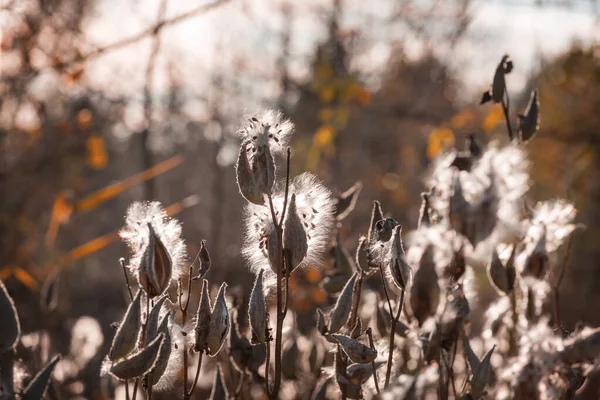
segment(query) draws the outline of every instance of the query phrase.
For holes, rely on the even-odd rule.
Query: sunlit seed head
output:
[[[273,110],[264,110],[254,114],[247,118],[244,126],[240,129],[239,133],[243,140],[249,142],[252,150],[261,146],[268,146],[271,154],[275,155],[279,155],[284,153],[288,145],[291,136],[294,130],[294,124],[288,119],[284,118],[283,114],[279,111]]]

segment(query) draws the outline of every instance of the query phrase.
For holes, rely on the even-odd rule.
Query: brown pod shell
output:
[[[150,371],[155,366],[161,347],[164,342],[164,334],[159,332],[159,335],[146,347],[142,349],[128,358],[112,365],[110,369],[111,374],[121,380],[127,380],[136,378],[144,375]]]
[[[195,325],[194,329],[195,333],[194,351],[199,352],[205,348],[210,326],[211,310],[210,297],[208,291],[208,280],[203,280],[201,296],[197,312]]]
[[[39,400],[43,398],[49,382],[51,378],[52,373],[56,365],[60,361],[60,357],[61,356],[57,355],[40,371],[34,377],[23,391],[21,398],[23,400]]]
[[[142,290],[139,289],[134,299],[130,304],[121,323],[120,323],[115,335],[110,349],[108,354],[108,358],[113,361],[126,357],[131,352],[135,349],[141,327],[141,304]]]
[[[266,312],[266,306],[263,289],[263,270],[261,269],[256,279],[250,296],[248,314],[249,322],[252,334],[252,343],[257,344],[263,344],[266,340],[267,319]]]
[[[212,310],[208,334],[206,341],[208,350],[208,355],[214,357],[220,350],[228,333],[229,327],[229,316],[225,300],[225,291],[227,286],[224,282],[220,288]]]
[[[332,336],[342,347],[344,351],[348,356],[354,363],[365,364],[371,363],[377,356],[377,351],[365,345],[357,340],[347,336],[339,334],[334,334],[330,336]]]
[[[334,333],[339,332],[348,321],[352,309],[353,299],[354,285],[356,281],[357,275],[355,272],[344,287],[341,294],[338,298],[334,307],[331,313],[331,317],[329,329],[329,333]]]

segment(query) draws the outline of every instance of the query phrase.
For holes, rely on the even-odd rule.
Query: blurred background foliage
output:
[[[194,1],[38,0],[4,0],[0,8],[0,276],[17,303],[25,334],[41,328],[62,336],[75,318],[87,314],[99,319],[106,338],[112,336],[110,323],[119,318],[127,298],[118,258],[127,256],[127,249],[117,238],[127,206],[136,199],[160,200],[171,214],[181,220],[191,255],[198,250],[201,239],[207,239],[214,266],[209,273],[211,282],[226,280],[246,293],[252,280],[239,254],[242,224],[242,200],[237,191],[233,167],[238,139],[236,131],[248,108],[280,107],[298,127],[293,139],[292,174],[305,170],[313,171],[337,194],[361,180],[363,187],[355,212],[345,221],[341,239],[351,253],[356,248],[359,234],[366,231],[372,200],[377,199],[408,230],[416,226],[424,175],[433,158],[452,147],[463,149],[467,135],[473,133],[483,142],[508,140],[501,106],[479,104],[479,96],[493,76],[493,66],[505,52],[524,51],[531,54],[531,65],[515,65],[522,74],[511,91],[512,119],[524,109],[530,89],[538,88],[541,107],[541,130],[528,146],[532,162],[531,202],[560,196],[574,202],[586,229],[577,235],[560,305],[568,328],[580,320],[598,326],[600,315],[588,306],[600,301],[600,210],[600,186],[596,175],[600,170],[600,40],[593,31],[563,50],[546,53],[494,45],[512,29],[481,33],[470,29],[483,5],[467,0],[448,2],[377,0],[377,5],[349,0],[254,2],[247,0]],[[310,270],[291,283],[296,311],[309,313],[329,299],[318,285],[322,273]],[[540,2],[525,5],[532,15],[550,9],[568,13],[589,13],[598,32],[598,9],[595,1]],[[468,48],[475,38],[492,46],[488,69],[480,69],[473,80],[464,73],[479,68]]]

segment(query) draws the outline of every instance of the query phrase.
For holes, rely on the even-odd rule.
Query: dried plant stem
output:
[[[132,397],[132,400],[136,400],[138,387],[139,385],[139,378],[136,378],[134,385]]]
[[[193,383],[186,395],[185,398],[187,399],[191,398],[192,395],[197,385],[201,369],[203,356],[203,351],[198,352],[198,361],[195,375]]]
[[[389,312],[391,317],[393,317],[393,310],[390,297],[389,298],[389,293],[388,293],[386,284],[382,265],[380,262],[379,267],[380,275],[385,296],[387,301]]]
[[[125,263],[125,261],[122,257],[119,261],[121,266],[122,267],[125,278],[127,288],[130,296],[130,300],[133,301],[133,296],[131,288],[128,277],[127,270]]]
[[[371,364],[372,366],[374,383],[377,394],[380,395],[381,393],[379,386],[376,368],[375,365],[375,361],[373,360]],[[369,340],[369,344],[372,349],[375,350],[374,341],[373,342],[372,331],[370,327],[366,330]]]
[[[273,388],[268,394],[270,399],[277,399],[279,396],[279,391],[281,383],[281,363],[283,323],[287,313],[287,308],[288,302],[283,302],[283,293],[282,281],[284,269],[283,229],[282,225],[288,200],[289,184],[290,179],[289,170],[291,152],[288,147],[287,156],[287,167],[285,189],[284,205],[281,216],[281,222],[278,221],[272,199],[271,195],[268,196],[270,210],[277,237],[277,282],[276,289],[277,311],[275,341],[275,352],[274,357],[275,366]],[[290,274],[286,274],[286,289]],[[268,389],[268,380],[266,386]],[[288,295],[286,292],[286,300]]]
[[[502,102],[502,106],[508,131],[509,137],[511,141],[514,139],[514,136],[512,128],[509,117],[509,98],[506,86],[505,85],[505,89],[504,96]]]
[[[568,239],[566,248],[561,266],[558,277],[554,286],[554,305],[553,310],[554,324],[556,328],[560,327],[562,325],[560,317],[559,300],[559,292],[560,286],[563,280],[567,268],[572,246],[573,238],[573,234],[571,234]]]
[[[130,396],[129,389],[128,384],[129,386],[129,381],[127,380],[125,380],[125,388],[126,400],[130,400]]]
[[[191,294],[193,268],[194,262],[189,266],[188,277],[188,284],[187,297],[184,305],[182,298],[183,292],[181,280],[180,279],[179,286],[179,306],[182,313],[182,326],[186,326],[185,325],[187,318],[187,312],[189,305]],[[188,390],[187,386],[188,382],[188,349],[184,342],[183,349],[183,371],[184,375],[183,380],[183,398],[188,400]],[[186,335],[186,333],[182,331],[182,334]]]
[[[266,350],[266,354],[265,375],[265,393],[268,395],[270,391],[269,386],[269,380],[270,358],[270,346],[271,338],[267,336],[267,340],[265,342]],[[268,313],[267,315],[267,321],[269,318]]]
[[[391,314],[392,316],[390,335],[389,344],[389,350],[387,368],[384,388],[387,389],[390,380],[393,357],[393,351],[395,346],[395,342],[396,326],[401,314],[403,304],[404,300],[405,291],[401,290],[400,300],[397,306],[397,310],[395,314]]]

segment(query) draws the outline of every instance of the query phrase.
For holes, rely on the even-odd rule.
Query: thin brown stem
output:
[[[516,355],[517,347],[516,339],[517,333],[518,317],[517,310],[516,297],[516,293],[514,288],[510,294],[510,299],[512,318],[512,327],[509,331],[509,355],[512,356]]]
[[[381,393],[379,386],[376,368],[375,365],[375,361],[373,360],[371,364],[372,366],[373,374],[373,378],[377,394],[380,395]],[[370,327],[366,330],[367,335],[369,339],[369,344],[371,348],[371,349],[375,350],[374,341],[373,342],[372,331]]]
[[[133,296],[131,288],[128,277],[127,270],[125,263],[125,261],[122,257],[119,261],[123,271],[125,278],[127,288],[130,295],[131,302],[132,300],[133,302]]]
[[[193,270],[193,263],[189,266],[188,279],[188,288],[187,297],[184,305],[183,306],[181,283],[180,284],[180,289],[179,298],[180,308],[182,312],[182,326],[185,326],[187,318],[187,312],[191,295],[192,278]],[[188,346],[184,343],[182,347],[183,349],[183,389],[184,399],[186,398],[188,391]],[[185,331],[181,333],[185,335]]]
[[[136,400],[138,388],[140,379],[138,378],[136,378],[134,385],[132,397],[132,400]]]
[[[398,303],[397,310],[395,314],[391,313],[392,319],[390,334],[389,345],[389,350],[387,368],[384,388],[387,389],[390,380],[391,374],[394,346],[395,348],[395,343],[396,326],[401,314],[401,312],[404,300],[405,291],[401,290],[400,302]]]
[[[568,264],[572,247],[573,238],[573,234],[571,234],[568,239],[566,248],[561,266],[558,277],[554,286],[554,322],[556,329],[562,325],[560,317],[559,300],[559,292],[560,286],[563,280]]]
[[[125,380],[125,388],[126,400],[130,400],[130,396],[129,389],[128,384],[129,386],[129,381],[127,380]]]
[[[186,395],[185,399],[190,399],[197,385],[201,369],[203,355],[203,351],[198,352],[198,361],[195,375],[193,383]]]
[[[386,284],[382,265],[380,262],[379,267],[380,275],[382,283],[382,284],[389,309],[390,317],[393,318],[393,309],[390,298],[387,288]]]

